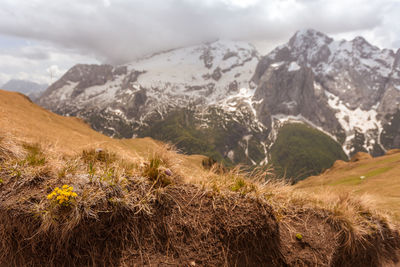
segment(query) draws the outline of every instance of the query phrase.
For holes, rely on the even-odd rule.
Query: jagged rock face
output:
[[[253,46],[242,42],[221,41],[159,53],[122,66],[114,67],[107,65],[76,65],[46,91],[40,100],[40,104],[58,113],[83,117],[97,130],[111,136],[129,138],[143,132],[154,124],[166,119],[171,112],[185,108],[194,111],[194,123],[190,124],[191,129],[213,127],[218,130],[218,153],[235,163],[235,155],[243,155],[237,158],[246,158],[246,162],[265,162],[270,147],[276,138],[277,128],[287,121],[303,121],[327,133],[341,143],[347,154],[351,155],[358,151],[367,151],[376,155],[384,153],[384,149],[395,148],[398,144],[400,128],[396,122],[400,98],[400,50],[395,53],[391,50],[374,47],[359,36],[351,41],[336,41],[322,33],[312,30],[304,30],[296,33],[288,42],[261,58]],[[220,133],[224,131],[234,133],[234,141],[226,142]],[[251,151],[257,151],[257,156],[252,159]],[[260,150],[266,157],[261,161]],[[217,115],[208,116],[217,109]],[[155,133],[153,127],[150,132]]]
[[[379,104],[378,111],[383,114],[390,113],[395,113],[400,107],[400,52],[399,48],[395,56],[393,65],[391,73],[388,77],[386,90],[383,94],[380,105]]]
[[[343,131],[332,109],[327,105],[320,88],[314,85],[315,78],[314,74],[310,68],[303,66],[301,67],[294,63],[285,63],[281,62],[276,64],[272,64],[260,78],[254,97],[256,103],[261,102],[257,110],[260,120],[266,124],[270,121],[270,116],[274,117],[279,116],[301,116],[306,118],[314,124],[323,128],[330,133],[343,135]]]
[[[399,108],[400,92],[399,68],[400,62],[400,54],[387,49],[382,50],[369,44],[364,38],[358,37],[351,41],[336,41],[322,33],[314,30],[304,30],[296,33],[287,44],[278,47],[269,54],[261,59],[256,69],[253,81],[258,84],[256,96],[263,95],[271,97],[263,105],[268,107],[267,111],[273,116],[282,114],[300,116],[333,135],[340,141],[344,140],[344,148],[348,154],[352,154],[361,148],[376,155],[384,153],[379,138],[386,121],[384,114],[393,113]],[[301,75],[302,79],[292,81],[297,75]],[[311,77],[305,69],[313,73]]]
[[[264,63],[262,63],[256,73],[256,80],[272,62],[296,62],[298,65],[311,67],[316,77],[316,81],[333,94],[341,98],[346,100],[350,108],[355,108],[360,107],[364,109],[370,109],[377,103],[384,92],[391,73],[393,72],[393,64],[395,60],[395,55],[392,50],[385,49],[381,50],[371,45],[360,36],[351,41],[335,41],[322,33],[312,30],[298,31],[290,40],[287,44],[277,48],[260,61]]]

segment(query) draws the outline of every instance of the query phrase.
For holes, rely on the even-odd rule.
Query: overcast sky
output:
[[[102,63],[119,64],[128,62],[138,57],[159,51],[219,39],[247,40],[256,44],[263,53],[288,40],[298,29],[313,28],[336,38],[351,39],[358,35],[362,35],[371,43],[383,48],[396,49],[400,47],[400,0],[169,0],[0,0],[0,85],[12,78],[17,78],[49,83],[53,74],[53,81],[76,63]]]

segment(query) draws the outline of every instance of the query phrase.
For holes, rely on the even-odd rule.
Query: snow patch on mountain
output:
[[[300,69],[300,67],[297,63],[293,61],[294,62],[291,62],[288,68],[288,70],[289,72],[294,71],[296,71]]]
[[[368,110],[363,110],[359,107],[354,110],[350,109],[345,103],[332,93],[325,91],[326,97],[327,95],[329,105],[335,110],[337,111],[336,116],[346,132],[351,132],[355,128],[357,128],[364,132],[372,129],[376,129],[380,127],[380,123],[377,119],[377,111],[374,109]]]
[[[149,58],[145,58],[131,63],[127,65],[129,71],[141,71],[145,72],[138,77],[137,84],[146,89],[148,94],[160,101],[167,101],[165,98],[176,96],[187,99],[201,99],[206,104],[216,104],[227,96],[231,95],[241,94],[240,88],[249,88],[251,77],[258,62],[258,54],[253,46],[247,43],[242,42],[222,41],[218,41],[213,43],[170,51],[163,53],[157,54]]]
[[[381,123],[377,118],[378,112],[377,114],[376,108],[379,104],[375,105],[371,110],[363,110],[359,107],[353,110],[348,107],[345,103],[332,93],[325,91],[325,95],[327,96],[329,105],[337,112],[335,114],[343,128],[346,132],[346,138],[343,147],[344,151],[348,154],[352,153],[351,148],[351,143],[355,136],[353,131],[357,130],[364,134],[367,138],[367,145],[365,148],[369,151],[373,151],[373,145],[377,142],[373,139],[378,139],[379,144],[379,137],[383,129]]]

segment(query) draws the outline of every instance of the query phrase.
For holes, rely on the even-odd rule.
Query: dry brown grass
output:
[[[0,91],[0,126],[8,131],[0,134],[0,265],[28,266],[53,265],[112,265],[127,266],[149,264],[189,265],[195,259],[203,259],[203,265],[258,265],[262,262],[269,262],[273,265],[299,265],[354,266],[360,263],[379,265],[383,260],[396,262],[395,249],[400,248],[400,237],[385,215],[377,211],[367,195],[355,196],[348,193],[339,193],[326,187],[316,190],[294,187],[273,179],[273,170],[260,169],[249,173],[240,168],[226,170],[216,165],[208,171],[201,167],[202,156],[189,157],[177,154],[172,148],[150,139],[114,140],[95,132],[79,120],[59,116],[39,108],[19,95]],[[55,205],[45,196],[63,184],[72,185],[78,195],[74,204],[69,206]],[[295,238],[296,234],[302,234],[301,242]]]
[[[0,136],[8,135],[19,141],[32,144],[39,143],[44,148],[52,154],[69,155],[75,155],[83,150],[101,148],[118,154],[121,158],[132,161],[139,161],[147,158],[156,151],[159,151],[163,144],[150,138],[120,139],[113,139],[96,132],[80,119],[73,117],[66,117],[60,116],[42,108],[31,102],[24,96],[17,93],[0,90]],[[185,176],[187,180],[195,179],[194,173],[201,171],[201,162],[206,157],[198,155],[187,156],[179,154],[174,156],[182,161],[181,170],[187,174]]]
[[[84,258],[74,258],[73,253],[64,259],[70,264],[95,263],[99,264],[120,265],[121,255],[114,255],[111,247],[103,248],[100,235],[112,235],[116,238],[107,245],[120,248],[127,262],[150,262],[141,258],[131,258],[133,253],[143,253],[148,256],[158,252],[146,252],[136,246],[148,246],[155,249],[163,233],[151,234],[151,246],[139,237],[141,232],[155,231],[159,226],[160,207],[163,211],[175,206],[179,215],[164,221],[172,229],[181,227],[180,216],[188,220],[183,214],[190,203],[202,206],[197,200],[207,196],[210,210],[202,211],[213,214],[218,205],[222,205],[223,216],[229,215],[229,211],[248,202],[265,208],[280,227],[280,240],[273,241],[274,245],[282,244],[282,250],[291,252],[283,254],[283,258],[276,256],[276,261],[300,262],[304,264],[341,263],[345,266],[347,262],[372,262],[377,264],[382,260],[392,259],[394,248],[400,247],[398,233],[394,232],[386,218],[374,210],[366,197],[359,198],[327,192],[312,194],[297,190],[281,181],[266,180],[273,173],[269,170],[257,170],[247,174],[238,168],[227,171],[215,166],[209,170],[199,173],[198,188],[187,189],[182,183],[185,174],[180,171],[181,160],[169,146],[161,147],[146,159],[127,160],[108,150],[86,149],[75,155],[61,155],[35,144],[20,143],[6,136],[0,141],[1,175],[3,181],[0,187],[1,209],[2,214],[0,234],[3,238],[0,256],[0,262],[11,258],[16,265],[36,265],[43,261],[61,264],[58,258],[65,251],[74,251]],[[314,235],[322,231],[330,241],[328,253],[305,254],[291,258],[298,242],[293,237],[300,232],[309,246],[319,246]],[[72,185],[78,196],[75,204],[68,206],[56,205],[47,199],[46,195],[63,184]],[[38,247],[45,247],[53,253],[55,259],[41,254],[37,262],[32,258]],[[145,221],[150,228],[138,228],[138,222],[135,217]],[[323,231],[306,225],[311,222],[325,227]],[[247,211],[241,219],[246,221],[246,216],[258,216],[258,211],[252,214]],[[175,240],[167,246],[178,246],[182,239]],[[198,225],[202,231],[209,231],[210,226]],[[18,229],[19,236],[11,237],[10,233],[15,232],[15,225]],[[25,247],[20,254],[14,252],[17,247]],[[126,240],[138,238],[133,244]],[[115,236],[114,224],[119,225]],[[89,258],[79,253],[90,253]],[[228,264],[231,260],[225,257],[224,262]],[[74,246],[78,243],[80,247],[78,252]],[[81,234],[94,230],[94,234]],[[194,213],[190,216],[206,216]],[[180,256],[183,251],[175,249]],[[184,230],[183,235],[192,235]],[[260,236],[257,229],[254,236]],[[252,250],[256,250],[257,241]],[[182,198],[181,194],[189,194]]]
[[[195,257],[191,251],[201,251],[211,265],[232,264],[228,262],[257,261],[257,257],[250,259],[244,258],[258,250],[252,249],[245,255],[234,246],[249,246],[245,241],[245,237],[239,242],[233,234],[219,240],[220,231],[237,231],[235,226],[224,221],[214,240],[209,236],[203,245],[200,238],[213,227],[213,217],[205,214],[212,214],[214,208],[225,205],[220,198],[196,188],[182,184],[182,175],[179,170],[180,162],[170,147],[162,147],[144,161],[129,162],[108,151],[85,150],[78,155],[55,155],[35,145],[19,144],[4,139],[0,144],[2,155],[8,155],[1,163],[1,176],[4,180],[0,188],[0,263],[21,266],[38,266],[42,264],[67,265],[121,265],[142,264],[146,262],[157,262],[164,257],[171,261],[179,254],[176,264],[186,264],[191,260],[184,257]],[[45,197],[56,187],[60,187],[65,184],[71,186],[77,194],[74,202],[67,206],[57,204]],[[182,213],[190,202],[197,203],[199,197],[206,201],[204,214],[195,214],[206,217],[199,219],[192,216],[186,217]],[[194,241],[188,246],[182,246],[182,238],[174,234],[178,231],[188,235],[182,227],[191,227],[196,224],[200,225],[190,233]],[[35,161],[25,161],[33,150],[35,155],[46,156],[39,166]],[[272,235],[269,231],[261,232],[258,226],[249,223],[248,227],[254,227],[255,235],[259,237]],[[283,259],[265,253],[260,259],[278,262]],[[8,143],[20,148],[24,151],[18,155],[7,149]],[[215,257],[211,253],[215,248],[226,249],[226,254]],[[222,208],[220,218],[227,217],[227,221],[237,219]],[[270,212],[264,209],[265,217],[261,224],[268,222],[273,225]],[[278,242],[273,242],[262,246],[278,251]],[[246,204],[239,201],[235,205],[256,208],[257,202]],[[157,255],[166,249],[171,251],[173,257]],[[66,166],[61,175],[56,175],[62,166]],[[232,245],[224,238],[234,238]],[[49,170],[44,174],[39,174],[43,168]],[[166,230],[170,237],[164,241]],[[277,239],[278,233],[275,228],[273,234]],[[211,241],[216,243],[210,246]],[[258,246],[262,243],[255,242]]]
[[[242,173],[239,167],[225,173],[221,173],[212,169],[200,184],[222,194],[226,192],[233,191],[254,199],[264,199],[273,209],[276,217],[280,223],[282,231],[287,232],[287,236],[292,237],[292,241],[296,244],[295,236],[300,230],[316,235],[320,234],[312,225],[306,226],[312,223],[327,224],[335,233],[323,242],[329,242],[339,247],[340,251],[333,255],[325,262],[339,262],[341,266],[351,266],[360,262],[368,262],[373,265],[379,265],[380,260],[393,257],[392,248],[399,246],[398,233],[392,234],[390,229],[398,229],[393,218],[384,212],[380,212],[375,196],[366,194],[353,195],[348,192],[339,192],[326,188],[320,191],[300,190],[290,185],[283,180],[271,179],[264,181],[269,177],[274,173],[269,170],[257,170],[250,173]],[[379,235],[384,235],[390,240],[389,244],[379,241]],[[314,265],[318,262],[301,262],[306,265]],[[301,219],[304,215],[307,219]]]

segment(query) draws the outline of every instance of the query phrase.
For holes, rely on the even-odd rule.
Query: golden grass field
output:
[[[150,138],[120,139],[113,139],[95,131],[89,126],[81,120],[75,117],[66,117],[55,114],[31,102],[28,98],[21,94],[0,90],[0,132],[10,135],[21,141],[32,143],[38,143],[55,153],[74,155],[85,149],[96,148],[107,149],[116,153],[121,157],[131,160],[135,160],[139,158],[147,158],[164,144]],[[177,159],[182,161],[182,171],[185,173],[187,180],[194,179],[194,174],[202,171],[201,162],[206,157],[199,155],[190,155],[176,154]]]
[[[392,150],[385,156],[353,162],[337,164],[326,172],[318,176],[310,177],[296,184],[295,188],[312,192],[322,192],[327,190],[331,190],[335,192],[345,192],[356,195],[363,195],[367,194],[371,201],[375,202],[376,208],[389,214],[399,222],[400,220],[400,151]]]

